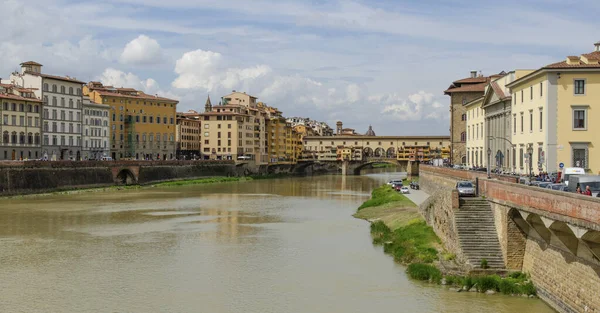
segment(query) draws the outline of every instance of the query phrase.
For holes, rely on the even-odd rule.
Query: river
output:
[[[377,174],[369,176],[324,176],[176,187],[86,193],[0,200],[0,312],[245,312],[252,313],[287,312],[344,312],[554,312],[539,299],[451,292],[442,287],[409,280],[401,266],[371,243],[368,223],[351,217],[359,205],[369,197],[370,190],[379,185],[390,174]]]

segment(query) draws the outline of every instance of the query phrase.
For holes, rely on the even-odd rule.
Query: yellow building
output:
[[[532,172],[541,170],[549,172],[557,171],[561,163],[566,167],[581,167],[594,174],[600,173],[600,136],[600,126],[592,122],[600,119],[600,110],[594,110],[594,105],[600,101],[600,43],[595,43],[595,51],[577,56],[569,56],[563,61],[548,65],[519,78],[508,86],[513,94],[513,142],[517,147],[517,160],[522,173],[527,173],[528,164],[525,157],[529,148],[533,156]]]
[[[179,101],[161,97],[149,95],[131,88],[117,88],[110,86],[104,86],[99,82],[89,82],[83,89],[84,95],[88,95],[92,101],[110,105],[111,120],[111,156],[116,160],[125,158],[138,159],[150,159],[163,160],[175,158],[176,150],[176,107]]]
[[[289,162],[286,146],[286,119],[280,116],[278,117],[272,117],[268,120],[267,127],[267,132],[269,159],[269,163]]]
[[[176,137],[177,149],[177,159],[196,159],[200,157],[200,137],[201,125],[200,116],[198,112],[190,110],[186,113],[177,113]]]
[[[484,97],[482,96],[469,102],[464,105],[467,117],[466,124],[467,133],[466,144],[467,165],[469,168],[480,167],[486,167],[487,161],[487,154],[485,151],[485,143],[486,137],[484,124],[485,120],[482,105]]]
[[[41,132],[40,115],[42,101],[36,98],[32,89],[24,88],[8,84],[0,84],[0,118],[0,133],[3,135],[0,138],[0,160],[15,160],[36,159],[41,157],[41,140],[40,136]]]

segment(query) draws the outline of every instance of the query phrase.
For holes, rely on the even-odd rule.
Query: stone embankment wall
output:
[[[574,236],[556,229],[549,230],[542,224],[526,226],[530,230],[523,230],[514,220],[521,218],[520,211],[542,217],[551,223],[563,223],[591,231],[587,241],[597,242],[600,237],[600,200],[579,195],[541,189],[512,183],[516,178],[502,176],[495,180],[488,180],[485,173],[481,173],[426,166],[420,166],[420,180],[427,190],[434,193],[442,189],[448,194],[447,185],[453,181],[462,180],[477,181],[480,194],[485,196],[490,203],[495,219],[495,223],[505,262],[509,269],[520,270],[531,275],[532,280],[536,286],[540,297],[559,312],[600,312],[600,263],[597,258],[591,257],[591,253],[583,242],[579,239],[576,255],[567,249],[556,236]],[[451,204],[448,200],[439,202],[444,208],[435,208],[436,215],[452,214]],[[551,240],[541,240],[539,236],[534,236],[533,226],[540,228],[551,236]],[[453,240],[452,236],[444,235],[444,231],[436,230],[443,240]],[[590,243],[596,254],[600,252],[600,243]],[[448,224],[446,233],[452,233],[452,224]],[[542,223],[537,217],[535,223]],[[450,216],[443,219],[451,220]],[[583,249],[585,254],[580,255]]]
[[[454,190],[454,186],[458,180],[450,177],[425,171],[420,171],[419,176],[419,184],[421,189],[428,193],[431,196],[419,206],[420,211],[427,222],[442,241],[446,250],[452,253],[456,254],[458,260],[463,264],[465,260],[463,255],[456,228],[454,210],[458,208],[458,195]]]

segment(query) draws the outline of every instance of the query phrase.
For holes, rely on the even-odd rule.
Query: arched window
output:
[[[63,86],[61,86],[61,93],[64,94],[66,93],[66,88]]]
[[[466,114],[462,114],[461,119],[462,121],[466,121],[467,119],[467,115]]]
[[[47,83],[44,83],[43,86],[43,91],[49,91],[49,87]]]
[[[462,132],[461,135],[461,142],[465,142],[466,140],[466,132]]]
[[[140,134],[136,134],[136,142],[139,143],[140,136],[138,135]]]
[[[73,100],[71,99],[69,99],[69,107],[72,108],[73,108]]]
[[[149,141],[152,142],[153,142],[154,138],[154,134],[151,133],[149,136]]]
[[[44,96],[43,101],[43,105],[48,105],[48,96]]]
[[[53,84],[52,87],[52,92],[56,93],[57,91],[57,85]]]
[[[27,138],[27,143],[31,145],[32,143],[33,145],[33,133],[29,132]]]
[[[146,142],[146,141],[147,136],[145,132],[142,136],[142,141],[145,142]]]
[[[165,132],[163,135],[163,141],[166,143],[168,140],[168,136]]]
[[[10,143],[9,133],[8,131],[4,131],[3,134],[3,143],[6,143],[4,144]]]
[[[40,143],[40,134],[38,133],[36,133],[34,137],[34,141],[35,145],[39,145]]]
[[[53,97],[52,104],[53,106],[57,106],[57,97]]]
[[[81,88],[77,88],[76,91],[76,93],[77,95],[81,95]]]
[[[69,87],[69,94],[72,95],[73,95],[73,88],[71,87]]]
[[[20,132],[19,135],[19,143],[21,144],[25,144],[26,141],[25,134],[24,132]]]

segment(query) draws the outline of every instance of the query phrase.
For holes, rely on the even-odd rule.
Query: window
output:
[[[73,95],[73,88],[71,87],[69,87],[69,94],[72,95]]]
[[[523,91],[524,90],[521,90],[521,102],[522,104],[524,100]]]
[[[466,134],[467,133],[463,132],[461,134],[461,142],[465,142],[466,140]]]
[[[530,100],[533,100],[533,86],[530,86]]]
[[[66,88],[63,86],[61,86],[61,93],[64,94],[66,93]]]
[[[205,137],[208,137],[209,135],[208,131],[207,133],[206,131],[204,134]]]
[[[521,111],[521,133],[523,133],[524,129],[524,115]]]
[[[53,84],[52,87],[52,92],[56,93],[57,91],[57,85]]]
[[[584,95],[585,93],[585,80],[583,79],[575,79],[574,82],[574,94],[579,95]]]
[[[543,82],[540,82],[540,97],[544,96],[543,95]]]
[[[43,86],[43,91],[49,91],[49,87],[47,83],[44,83]]]
[[[462,114],[461,119],[462,121],[466,121],[467,119],[467,118],[466,114]]]
[[[519,153],[520,157],[518,158],[520,158],[519,165],[520,163],[520,168],[523,168],[524,160],[523,148],[521,146]]]
[[[540,109],[539,114],[539,130],[542,131],[543,127],[543,113],[542,109]]]
[[[586,109],[581,108],[575,109],[573,109],[573,129],[578,130],[586,130],[587,127],[586,122]]]
[[[534,131],[533,130],[533,113],[532,111],[528,112],[530,113],[530,132]]]
[[[587,168],[588,168],[587,159],[588,161],[588,150],[587,145],[583,144],[575,144],[577,145],[572,145],[572,166],[576,167]]]

